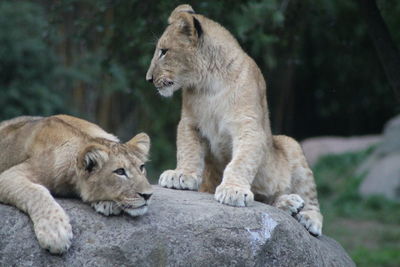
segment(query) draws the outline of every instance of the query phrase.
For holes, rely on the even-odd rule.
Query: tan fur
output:
[[[120,143],[116,137],[107,133],[96,125],[80,119],[65,115],[58,115],[50,117],[20,117],[0,123],[0,202],[14,206],[29,214],[33,222],[36,235],[40,245],[53,253],[63,253],[70,247],[72,236],[72,231],[68,216],[58,203],[54,199],[50,193],[60,196],[77,196],[90,203],[97,211],[106,215],[117,214],[124,211],[133,216],[142,215],[147,211],[148,198],[152,195],[151,185],[147,181],[143,165],[146,160],[150,144],[150,139],[146,134],[140,133],[125,144]],[[115,170],[124,168],[126,175],[117,174]]]
[[[272,136],[266,98],[266,85],[261,72],[254,61],[245,53],[232,35],[221,25],[199,14],[195,14],[190,5],[180,5],[171,13],[168,25],[158,42],[146,79],[153,82],[162,96],[172,96],[175,91],[182,88],[182,111],[177,133],[177,169],[165,171],[160,177],[159,183],[164,187],[205,191],[215,193],[215,199],[222,203],[235,206],[245,206],[255,199],[270,203],[292,214],[314,235],[321,235],[322,222],[313,175],[297,142],[287,136]]]

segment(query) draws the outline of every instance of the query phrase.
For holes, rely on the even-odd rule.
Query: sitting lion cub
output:
[[[180,5],[171,14],[168,20],[169,24],[158,41],[152,61],[146,76],[147,80],[154,83],[161,95],[167,97],[172,96],[175,91],[182,88],[182,111],[177,134],[177,166],[175,170],[167,170],[160,176],[159,185],[170,188],[198,190],[215,193],[215,197],[219,202],[234,206],[245,206],[255,199],[270,203],[294,215],[308,230],[312,235],[321,236],[322,221],[313,174],[307,164],[301,148],[294,139],[284,136],[272,136],[266,98],[266,85],[262,74],[254,61],[245,53],[232,35],[221,25],[199,14],[195,14],[190,5]]]
[[[123,211],[133,216],[143,215],[147,210],[147,204],[153,190],[147,180],[144,166],[150,146],[150,138],[142,132],[123,145],[115,136],[107,133],[96,125],[80,119],[65,115],[58,115],[49,117],[19,117],[0,123],[0,202],[13,205],[28,214],[33,222],[36,235],[40,245],[52,253],[63,253],[71,246],[72,231],[68,216],[58,203],[53,198],[50,193],[60,196],[79,196],[83,201],[91,203],[95,210],[105,215],[118,214]]]

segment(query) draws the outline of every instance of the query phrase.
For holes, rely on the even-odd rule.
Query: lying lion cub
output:
[[[301,148],[294,139],[284,136],[272,136],[270,126],[266,96],[266,85],[262,74],[254,61],[245,53],[232,35],[219,24],[199,14],[195,14],[190,5],[180,5],[171,14],[168,20],[169,24],[159,40],[146,77],[148,81],[153,82],[162,96],[172,96],[175,91],[182,88],[182,111],[177,134],[177,169],[163,172],[159,181],[161,186],[179,189],[199,190],[215,193],[215,199],[222,203],[235,206],[246,206],[255,198],[274,205],[292,214],[314,235],[321,236],[322,219],[317,198],[316,188],[312,172],[308,166]]]
[[[153,190],[147,180],[144,166],[150,146],[150,138],[142,132],[123,145],[115,136],[107,133],[96,125],[80,119],[65,115],[58,115],[49,117],[19,117],[0,123],[0,202],[13,205],[28,214],[33,222],[36,235],[40,245],[52,253],[63,253],[71,246],[72,231],[68,216],[58,203],[53,198],[50,193],[60,196],[79,196],[83,201],[91,203],[95,210],[105,215],[118,214],[123,211],[133,216],[143,215],[147,210],[147,204]]]

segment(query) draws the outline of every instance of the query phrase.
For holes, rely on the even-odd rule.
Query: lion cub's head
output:
[[[198,55],[197,51],[201,41],[201,37],[203,33],[202,27],[199,21],[193,14],[194,12],[191,6],[187,5],[180,5],[172,12],[168,20],[169,25],[164,32],[158,41],[152,61],[145,78],[150,82],[153,82],[161,95],[167,97],[172,96],[175,91],[183,87],[191,87],[194,81],[199,78],[199,67],[201,64],[201,60]]]
[[[133,216],[143,215],[147,210],[147,206],[152,193],[152,188],[146,178],[145,162],[149,151],[150,143],[149,137],[146,134],[142,133],[137,135],[128,142],[124,144],[106,141],[102,143],[97,142],[87,145],[80,153],[77,160],[77,171],[79,179],[78,184],[80,188],[81,196],[84,201],[90,202],[97,211],[106,215],[115,214],[119,214],[122,210]]]

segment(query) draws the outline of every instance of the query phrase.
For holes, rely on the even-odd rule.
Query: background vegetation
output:
[[[373,150],[372,148],[361,152],[327,156],[321,159],[314,168],[314,172],[318,187],[321,210],[324,216],[324,233],[329,236],[334,237],[347,251],[358,266],[381,267],[396,267],[400,265],[400,204],[391,201],[379,196],[367,197],[361,197],[359,193],[359,187],[364,175],[357,175],[356,170]]]
[[[98,124],[126,140],[139,131],[146,131],[152,138],[151,162],[148,167],[150,179],[154,182],[162,170],[174,167],[176,125],[179,119],[180,97],[162,99],[153,87],[145,81],[145,75],[158,37],[166,26],[169,13],[183,1],[151,0],[48,0],[24,1],[2,0],[0,6],[0,120],[24,114],[47,115],[61,112],[82,117]],[[255,59],[267,79],[273,133],[283,133],[299,139],[320,135],[354,135],[381,132],[383,123],[400,111],[400,107],[393,92],[396,82],[388,83],[388,72],[382,63],[382,53],[378,53],[368,33],[369,16],[365,16],[364,3],[375,1],[321,0],[265,0],[217,1],[206,0],[202,1],[188,1],[196,11],[218,21],[234,34],[247,52]],[[362,155],[346,155],[341,158],[328,158],[321,162],[316,171],[327,219],[327,228],[334,237],[339,236],[332,223],[341,218],[340,225],[346,225],[348,216],[372,209],[367,220],[379,215],[380,219],[389,217],[388,223],[400,224],[387,209],[374,211],[373,207],[384,207],[378,199],[361,202],[354,189],[361,178],[347,179],[353,160],[357,161]],[[394,44],[400,44],[400,2],[395,0],[376,0]],[[353,249],[352,254],[360,264],[366,261],[363,255],[372,256],[367,247]],[[399,249],[398,241],[393,247],[388,250],[379,246],[389,258]],[[388,239],[399,236],[398,230],[385,235]],[[340,239],[347,249],[354,246]],[[343,177],[337,181],[333,177]]]

